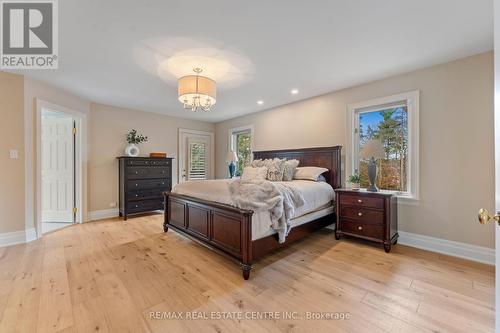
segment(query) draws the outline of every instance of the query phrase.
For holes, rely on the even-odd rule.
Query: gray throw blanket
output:
[[[283,243],[291,228],[290,224],[290,220],[294,215],[295,209],[304,205],[305,201],[301,192],[293,188],[288,186],[284,183],[280,183],[267,181],[247,182],[241,182],[241,180],[237,180],[229,184],[229,188],[234,206],[241,208],[255,211],[268,210],[270,213],[272,223],[271,227],[276,230],[279,236],[279,242]]]

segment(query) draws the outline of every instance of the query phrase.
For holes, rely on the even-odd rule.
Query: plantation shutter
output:
[[[188,180],[203,180],[207,179],[207,167],[206,152],[207,148],[205,142],[189,142],[188,154],[189,158],[188,169]]]

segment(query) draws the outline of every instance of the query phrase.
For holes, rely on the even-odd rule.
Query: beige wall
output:
[[[24,81],[23,76],[4,72],[0,72],[0,114],[1,116],[0,127],[1,138],[0,143],[0,233],[19,231],[25,230],[25,209],[24,204],[25,186],[24,165],[25,161],[24,154],[24,115],[23,110],[24,100]],[[17,149],[19,153],[19,159],[9,159],[9,149]]]
[[[89,114],[90,110],[90,102],[65,91],[48,84],[26,77],[24,78],[24,132],[26,157],[25,170],[25,180],[26,178],[25,189],[26,229],[33,228],[35,224],[36,195],[35,191],[36,175],[36,99],[38,99],[79,112],[85,114]],[[83,202],[83,209],[86,210],[86,202]],[[84,179],[87,176],[83,175]]]
[[[494,225],[480,226],[477,222],[477,211],[481,206],[493,210],[494,206],[493,105],[493,53],[489,52],[452,62],[370,83],[363,85],[216,124],[216,177],[221,178],[227,175],[225,160],[228,144],[228,129],[253,123],[255,136],[254,150],[340,145],[346,146],[346,105],[353,103],[413,90],[420,90],[420,201],[399,205],[399,228],[403,231],[494,248]],[[346,171],[351,167],[346,164]]]
[[[136,129],[140,133],[149,137],[149,141],[140,145],[141,156],[148,156],[150,152],[157,151],[166,152],[170,156],[175,156],[173,172],[173,183],[177,183],[177,165],[178,129],[183,128],[214,132],[216,125],[209,123],[183,119],[153,113],[121,108],[98,104],[91,104],[89,131],[89,211],[103,210],[113,208],[112,204],[118,202],[118,167],[117,156],[122,156],[126,145],[125,138],[126,133],[132,129]]]

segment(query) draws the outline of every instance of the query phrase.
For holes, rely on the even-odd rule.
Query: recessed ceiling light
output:
[[[291,92],[291,94],[298,94],[299,92],[299,90],[297,89],[292,89]]]
[[[259,100],[258,99],[257,104],[262,105],[264,103],[263,100]]]

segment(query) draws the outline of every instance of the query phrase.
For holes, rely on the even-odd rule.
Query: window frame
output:
[[[369,100],[357,103],[347,105],[347,139],[347,161],[350,165],[345,169],[350,171],[350,174],[354,173],[359,163],[359,133],[355,131],[359,128],[359,114],[362,113],[379,111],[388,108],[399,105],[406,104],[408,115],[408,168],[407,173],[408,177],[407,184],[409,189],[405,192],[384,190],[393,193],[404,199],[415,200],[420,200],[419,191],[419,100],[420,90],[416,90],[393,95]],[[349,175],[346,172],[346,182]]]
[[[250,142],[250,151],[251,149],[250,157],[250,161],[254,160],[253,159],[254,141],[254,128],[253,124],[249,124],[251,125],[247,125],[229,129],[228,132],[229,135],[228,140],[228,149],[229,151],[233,151],[237,153],[236,148],[236,137],[238,134],[250,132],[251,139]]]

